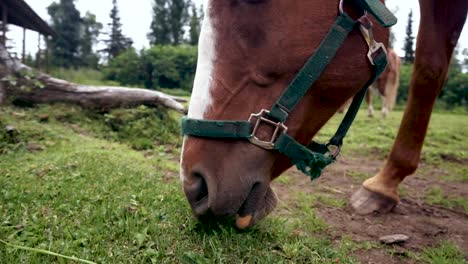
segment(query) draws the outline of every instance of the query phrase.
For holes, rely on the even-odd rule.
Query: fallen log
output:
[[[185,107],[177,101],[183,101],[183,98],[177,98],[158,91],[144,89],[123,87],[99,86],[82,85],[55,78],[43,73],[37,71],[23,64],[8,53],[4,46],[0,45],[0,104],[6,100],[19,101],[29,104],[66,103],[79,105],[84,108],[89,108],[101,110],[109,110],[114,108],[127,107],[132,107],[143,105],[150,107],[161,106],[175,110],[182,113],[186,112]]]

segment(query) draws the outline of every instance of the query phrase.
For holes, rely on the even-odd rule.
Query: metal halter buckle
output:
[[[340,154],[341,150],[341,146],[335,145],[329,143],[328,145],[327,143],[327,147],[328,151],[327,154],[334,158],[335,158]]]
[[[368,17],[366,12],[358,21],[360,22],[359,27],[360,30],[363,37],[367,44],[369,49],[368,50],[367,56],[369,60],[372,65],[375,65],[374,59],[373,55],[377,53],[380,49],[381,50],[387,55],[387,51],[385,45],[382,43],[375,40],[372,29],[373,25],[369,18]]]
[[[254,127],[251,135],[249,139],[250,142],[255,145],[268,150],[274,149],[275,142],[280,134],[286,133],[288,128],[281,122],[276,122],[269,119],[268,118],[270,111],[266,110],[267,109],[262,109],[259,113],[255,114],[251,114],[248,120],[250,123],[254,119],[256,119]],[[265,123],[265,124],[274,128],[274,132],[270,138],[270,141],[264,141],[259,139],[256,135],[261,123]]]

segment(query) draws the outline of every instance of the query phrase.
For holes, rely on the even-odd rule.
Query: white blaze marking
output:
[[[202,25],[198,47],[198,55],[197,68],[189,107],[188,116],[189,118],[203,119],[205,113],[212,101],[210,92],[213,70],[213,62],[215,58],[215,34],[210,15],[209,5],[209,1],[205,1],[205,17]]]
[[[213,62],[215,58],[215,33],[210,16],[210,0],[204,0],[204,12],[205,16],[202,25],[198,46],[198,56],[197,67],[188,112],[188,117],[196,119],[204,119],[204,115],[210,105],[211,105],[212,99],[210,91],[213,71]],[[184,148],[186,137],[184,137],[181,152],[180,165],[180,178],[183,182],[185,173],[182,167]]]

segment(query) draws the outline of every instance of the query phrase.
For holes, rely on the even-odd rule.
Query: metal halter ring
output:
[[[250,142],[255,145],[268,150],[274,149],[275,142],[279,135],[286,132],[288,128],[281,122],[276,122],[269,119],[268,118],[269,111],[263,108],[259,113],[255,114],[251,114],[248,120],[250,123],[254,119],[256,119],[254,127],[251,135],[249,139]],[[273,133],[269,141],[265,141],[258,138],[256,134],[261,123],[264,123],[271,127],[275,128],[274,129]]]

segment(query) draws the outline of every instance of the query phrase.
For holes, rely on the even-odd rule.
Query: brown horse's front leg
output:
[[[433,106],[446,78],[453,51],[466,19],[468,7],[468,1],[464,0],[445,1],[429,0],[420,0],[421,20],[417,42],[416,55],[410,89],[408,102],[398,134],[386,163],[380,172],[372,178],[366,180],[360,190],[351,197],[351,204],[359,214],[365,214],[376,212],[385,213],[389,211],[399,202],[398,185],[407,176],[413,173],[417,169],[422,148]]]

